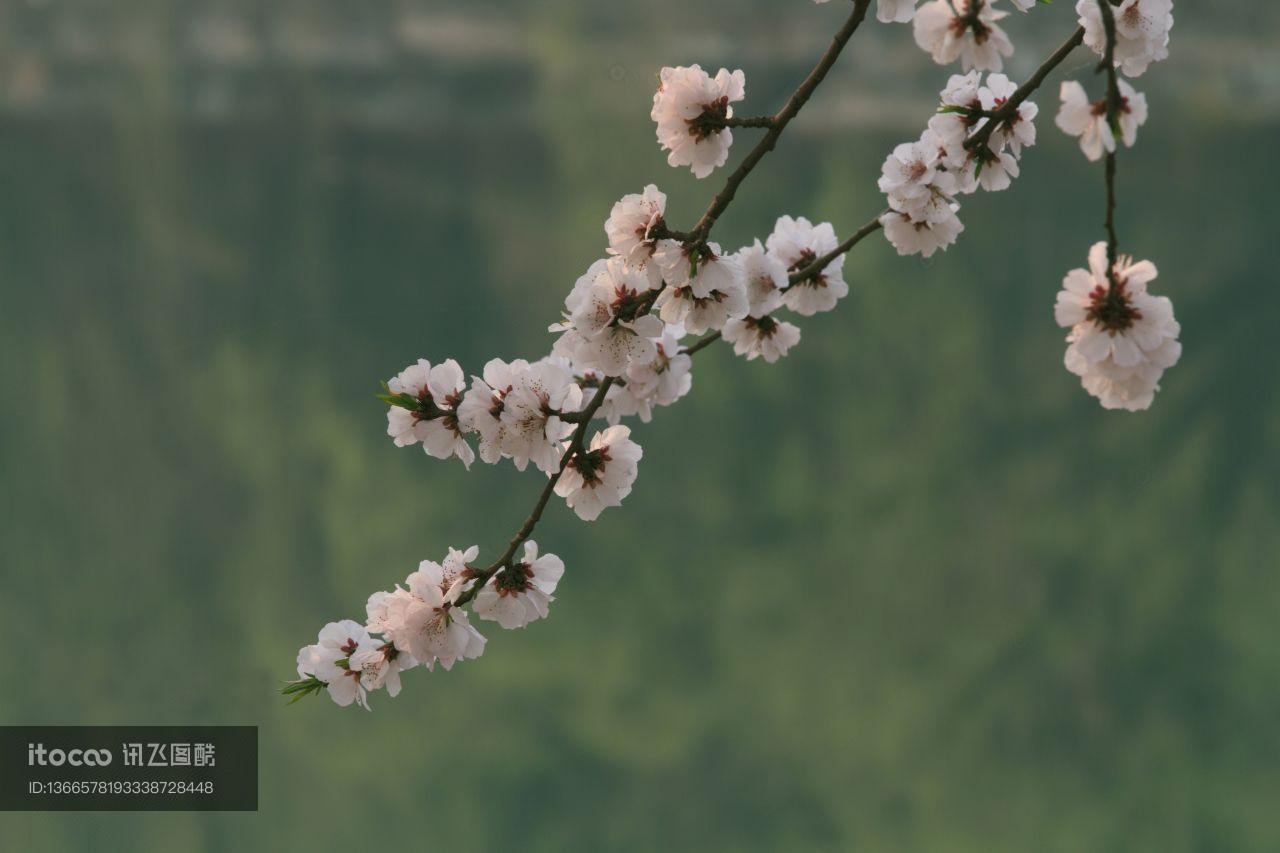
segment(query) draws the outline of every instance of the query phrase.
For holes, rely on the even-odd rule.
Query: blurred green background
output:
[[[1280,848],[1280,522],[1275,256],[1280,10],[1251,3],[1179,4],[1171,57],[1138,81],[1152,105],[1136,151],[1120,156],[1121,249],[1155,261],[1182,323],[1185,352],[1149,414],[1105,413],[1065,370],[1051,306],[1062,277],[1102,235],[1103,174],[1052,126],[1059,72],[1041,94],[1040,138],[1012,191],[967,198],[960,244],[929,262],[900,258],[876,235],[846,265],[853,292],[835,312],[803,322],[803,344],[778,366],[742,362],[721,346],[698,358],[693,395],[635,432],[647,452],[633,497],[588,526],[555,502],[536,538],[569,565],[552,618],[513,635],[489,625],[486,656],[447,673],[411,672],[399,700],[376,695],[372,715],[315,699],[287,709],[275,691],[324,621],[362,616],[365,598],[452,545],[499,548],[525,513],[540,483],[506,465],[472,472],[390,444],[375,384],[414,359],[455,357],[476,373],[488,357],[538,357],[571,281],[604,251],[603,220],[615,199],[654,180],[671,194],[671,222],[690,224],[719,184],[666,168],[647,116],[658,67],[698,61],[748,70],[746,114],[770,111],[804,74],[845,12],[840,3],[347,0],[5,0],[0,7],[0,632],[10,656],[0,723],[235,723],[261,726],[259,814],[5,814],[0,849],[25,851],[442,850],[1274,851]],[[845,234],[881,207],[874,179],[889,147],[918,133],[947,74],[913,46],[909,28],[870,25],[717,230],[727,248],[764,236],[780,212],[831,220]],[[1019,50],[1008,71],[1021,80],[1075,25],[1070,1],[1007,22]],[[1085,80],[1092,63],[1081,53],[1063,71]]]

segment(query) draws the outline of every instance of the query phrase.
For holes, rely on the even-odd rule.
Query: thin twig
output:
[[[1117,260],[1118,242],[1115,223],[1116,194],[1115,189],[1116,167],[1116,152],[1121,134],[1119,123],[1119,116],[1122,100],[1115,67],[1114,54],[1116,42],[1116,25],[1111,4],[1108,0],[1097,0],[1106,39],[1104,54],[1098,70],[1107,72],[1106,116],[1109,129],[1112,134],[1113,144],[1105,156],[1106,210],[1105,226],[1107,233],[1108,280],[1114,285],[1114,268]]]
[[[715,123],[722,127],[733,128],[737,127],[744,128],[770,128],[774,126],[775,120],[774,116],[756,116],[752,117],[734,117],[726,118]]]

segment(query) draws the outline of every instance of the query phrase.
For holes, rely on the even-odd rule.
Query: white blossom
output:
[[[782,264],[788,273],[795,273],[805,269],[838,248],[839,243],[832,225],[826,222],[816,225],[803,217],[794,218],[784,215],[779,218],[766,242],[767,252]],[[848,294],[850,288],[843,278],[844,254],[839,254],[822,269],[788,288],[783,297],[784,304],[797,315],[808,316],[833,309],[839,300]]]
[[[634,400],[634,412],[624,412],[620,414],[638,414],[643,422],[650,421],[652,407],[672,405],[692,389],[692,358],[682,351],[680,342],[687,332],[681,325],[666,325],[661,336],[654,340],[656,355],[651,362],[634,363],[628,368],[625,384],[618,389],[621,396]],[[611,419],[611,423],[616,423],[616,419]]]
[[[1081,378],[1083,387],[1109,409],[1143,410],[1150,407],[1164,371],[1175,364],[1181,355],[1180,330],[1169,298],[1149,295],[1147,285],[1157,277],[1156,267],[1149,261],[1134,262],[1126,256],[1118,257],[1109,278],[1106,243],[1096,242],[1089,254],[1089,269],[1072,269],[1065,278],[1055,306],[1055,318],[1059,325],[1070,329],[1064,363],[1068,370]]]
[[[916,12],[913,25],[915,42],[939,64],[948,64],[960,58],[963,70],[975,69],[997,71],[1002,69],[1002,58],[1012,55],[1013,47],[1007,36],[996,22],[1007,16],[1007,12],[994,9],[991,0],[929,0]]]
[[[902,143],[895,147],[882,165],[882,174],[878,182],[879,189],[887,195],[892,195],[904,204],[925,200],[934,195],[944,150],[941,139],[931,131],[927,130],[919,141]]]
[[[975,153],[975,160],[979,166],[976,171],[976,179],[979,186],[988,191],[1001,191],[1009,187],[1020,171],[1017,159],[1011,151],[988,147]]]
[[[1038,106],[1033,102],[1024,100],[1018,107],[1012,120],[1000,124],[990,135],[996,146],[1002,148],[1007,144],[1014,155],[1020,156],[1022,148],[1034,146],[1036,139],[1034,119],[1038,113]],[[979,102],[983,110],[994,111],[1004,107],[1009,99],[1017,90],[1018,86],[1005,75],[1000,73],[992,73],[987,76],[986,83],[978,89]]]
[[[727,293],[717,290],[711,291],[709,295],[700,297],[696,295],[693,287],[687,285],[678,287],[668,286],[657,298],[655,305],[663,322],[681,325],[691,333],[697,335],[722,328],[730,319],[744,317],[749,309],[744,287],[738,287]]]
[[[964,227],[956,214],[959,204],[951,203],[945,207],[942,215],[934,221],[913,219],[910,215],[896,210],[888,211],[879,218],[888,239],[901,255],[920,254],[926,258],[954,243]]]
[[[630,439],[630,429],[623,425],[614,425],[595,435],[587,448],[573,456],[567,464],[554,489],[583,520],[592,521],[607,507],[618,506],[630,492],[638,473],[638,462],[642,456],[642,448]]]
[[[421,442],[427,454],[440,459],[448,459],[456,455],[468,468],[476,456],[464,439],[457,412],[465,387],[464,374],[457,362],[451,359],[433,367],[427,360],[421,359],[387,382],[387,389],[394,395],[407,395],[416,403],[413,410],[392,404],[388,412],[388,432],[397,446],[407,446]]]
[[[789,278],[785,264],[767,251],[757,238],[752,245],[743,248],[736,254],[743,272],[750,313],[758,316],[763,313],[762,306],[776,297],[780,299],[783,291],[788,285]]]
[[[745,281],[742,268],[737,258],[723,253],[719,244],[709,243],[700,250],[695,273],[691,275],[694,265],[688,248],[674,242],[659,248],[655,256],[667,285],[658,296],[654,305],[664,323],[682,326],[689,334],[701,334],[709,330],[720,330],[728,319],[744,317],[748,309]]]
[[[411,655],[400,651],[388,639],[372,644],[362,645],[350,656],[349,667],[359,673],[361,685],[368,690],[379,689],[385,687],[389,696],[393,698],[401,692],[401,682],[400,673],[415,666],[417,662]]]
[[[297,670],[300,678],[314,677],[326,684],[327,690],[334,702],[343,707],[356,703],[368,710],[367,691],[382,686],[380,681],[377,685],[367,684],[364,670],[350,666],[352,656],[378,647],[382,644],[372,637],[364,626],[352,620],[328,623],[319,633],[317,643],[300,649],[297,660]]]
[[[761,356],[769,363],[774,363],[800,341],[800,329],[792,323],[779,320],[771,314],[783,306],[783,294],[781,290],[773,292],[752,305],[751,314],[747,317],[727,323],[723,331],[723,338],[733,345],[735,354],[746,357],[749,361]]]
[[[1113,8],[1116,36],[1114,55],[1115,65],[1128,76],[1135,77],[1144,73],[1150,63],[1167,58],[1170,32],[1173,25],[1172,0],[1125,0]],[[1107,39],[1098,0],[1077,0],[1076,9],[1080,24],[1085,29],[1084,43],[1101,57],[1105,55]]]
[[[506,399],[514,390],[529,367],[529,362],[522,360],[515,360],[509,363],[495,357],[485,364],[482,376],[473,376],[471,385],[458,409],[459,422],[465,431],[479,433],[479,456],[486,463],[492,464],[502,459],[505,436],[502,416],[506,405]]]
[[[437,662],[447,670],[458,660],[478,657],[483,652],[486,640],[469,622],[466,611],[454,605],[468,584],[466,569],[456,565],[457,559],[473,559],[478,550],[474,548],[464,553],[450,551],[458,554],[448,572],[442,564],[425,560],[420,563],[418,570],[408,576],[405,583],[412,598],[405,606],[401,625],[394,632],[396,650],[408,653],[430,670]]]
[[[1089,160],[1097,161],[1105,153],[1114,151],[1116,146],[1115,138],[1107,118],[1107,98],[1091,102],[1081,84],[1075,81],[1064,81],[1060,88],[1061,106],[1056,118],[1056,125],[1069,135],[1079,137],[1080,148]],[[1146,121],[1148,110],[1145,95],[1136,91],[1126,80],[1118,80],[1121,97],[1117,116],[1124,144],[1130,147],[1136,142],[1137,128]]]
[[[564,322],[551,326],[549,330],[563,333],[553,348],[553,354],[568,358],[575,364],[597,368],[607,375],[620,376],[631,362],[651,360],[655,354],[651,338],[661,335],[661,321],[646,312],[651,284],[645,273],[627,267],[620,257],[596,261],[576,283],[565,303]]]
[[[672,167],[689,166],[696,177],[704,178],[726,162],[732,139],[732,131],[723,126],[723,120],[733,116],[732,103],[742,100],[745,95],[745,74],[740,70],[732,72],[722,68],[713,79],[697,64],[687,67],[664,67],[660,74],[660,86],[654,97],[651,117],[657,124],[657,137],[664,150],[669,150],[668,162]]]
[[[579,410],[580,392],[566,360],[550,357],[531,364],[521,359],[507,363],[495,358],[486,364],[483,377],[472,377],[472,384],[459,408],[459,419],[464,429],[480,433],[480,456],[486,462],[493,463],[504,457],[512,458],[518,469],[523,470],[530,461],[546,472],[557,470],[559,459],[558,444],[572,429],[560,416],[562,412]]]
[[[645,271],[654,287],[660,283],[653,280],[655,275],[661,277],[652,261],[658,241],[649,237],[654,228],[663,225],[667,196],[654,185],[647,185],[642,194],[628,194],[615,204],[605,225],[605,230],[609,240],[609,252],[621,258],[628,267]]]
[[[488,581],[475,598],[474,610],[480,618],[498,622],[504,629],[517,629],[548,615],[549,604],[554,600],[553,594],[564,572],[564,564],[560,558],[551,554],[539,556],[536,542],[529,540],[525,542],[524,558],[510,566],[499,569]]]
[[[577,411],[582,403],[580,390],[574,381],[574,375],[565,360],[552,357],[530,364],[521,374],[505,399],[501,417],[500,437],[502,454],[511,457],[518,470],[524,470],[530,460],[542,471],[551,473],[558,469],[560,457],[559,444],[573,429],[560,417],[560,413]]]

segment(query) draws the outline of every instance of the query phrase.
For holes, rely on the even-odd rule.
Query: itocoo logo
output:
[[[112,761],[112,755],[109,749],[75,749],[67,750],[57,749],[47,750],[43,743],[28,743],[28,766],[108,766]]]

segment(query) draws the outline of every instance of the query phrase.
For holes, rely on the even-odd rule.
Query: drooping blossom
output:
[[[1120,255],[1108,276],[1107,245],[1098,241],[1089,252],[1089,268],[1069,271],[1057,296],[1054,316],[1059,325],[1069,329],[1064,363],[1068,370],[1081,378],[1083,387],[1109,409],[1143,410],[1150,407],[1164,371],[1175,364],[1181,355],[1180,330],[1169,298],[1150,295],[1147,285],[1158,276],[1156,268],[1150,261],[1133,262],[1129,257]]]

